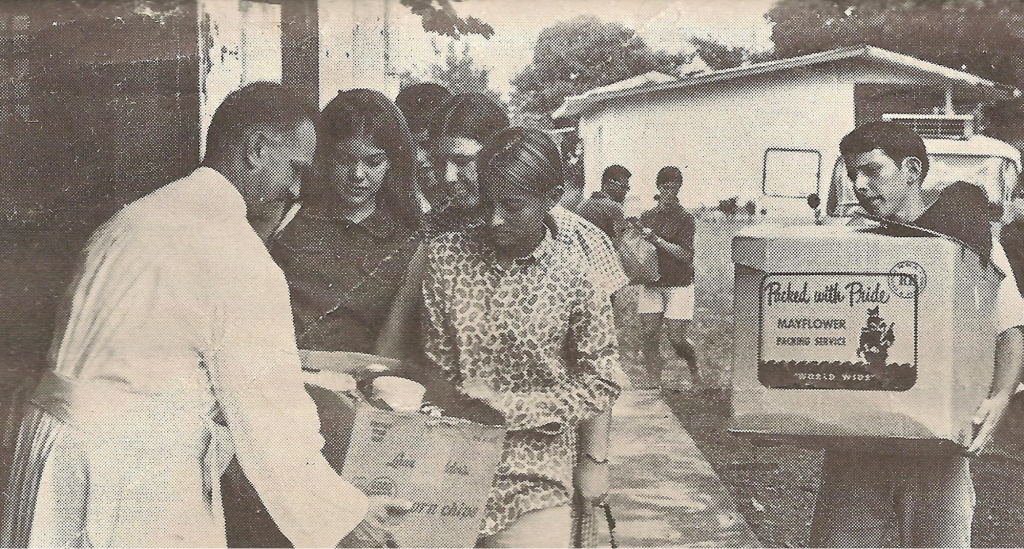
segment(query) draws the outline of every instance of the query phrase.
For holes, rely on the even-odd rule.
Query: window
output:
[[[820,175],[821,153],[815,150],[783,149],[769,149],[765,151],[764,161],[763,184],[763,194],[768,196],[796,198],[805,198],[811,194],[818,193],[818,184]]]

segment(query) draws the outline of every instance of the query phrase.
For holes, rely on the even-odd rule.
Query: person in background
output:
[[[548,215],[563,191],[563,169],[558,149],[548,136],[536,130],[512,128],[500,132],[479,151],[478,166],[485,226],[438,236],[428,244],[426,273],[421,287],[427,315],[424,322],[425,350],[435,374],[448,380],[467,396],[482,400],[503,413],[508,430],[503,455],[487,506],[479,547],[569,547],[571,504],[574,486],[593,502],[606,496],[608,481],[608,424],[595,429],[587,423],[607,412],[620,392],[617,345],[610,302],[595,289],[580,250],[554,238],[560,229]]]
[[[678,197],[683,180],[680,170],[674,166],[662,167],[655,178],[658,191],[657,205],[640,216],[639,223],[646,228],[644,237],[657,248],[660,278],[656,283],[641,286],[638,302],[638,310],[641,326],[642,354],[649,378],[647,388],[659,388],[664,362],[660,352],[660,334],[664,323],[669,341],[678,356],[687,362],[694,386],[700,382],[695,349],[686,336],[693,316],[694,280],[693,258],[695,223],[693,216],[681,206]]]
[[[986,191],[967,182],[957,182],[943,189],[933,204],[924,203],[921,185],[930,167],[924,141],[909,127],[889,121],[861,125],[843,138],[839,146],[860,205],[868,214],[918,226],[958,239],[976,252],[985,264],[990,261],[1006,274],[998,291],[995,369],[989,396],[975,414],[976,433],[966,452],[975,455],[991,437],[1018,384],[1024,362],[1024,303],[1001,245],[992,236]],[[853,440],[850,447],[827,450],[822,467],[822,478],[811,527],[810,545],[818,547],[881,547],[891,540],[903,547],[970,547],[975,494],[967,455],[957,452],[923,455],[858,451]],[[851,223],[863,223],[865,218],[857,216]]]
[[[579,215],[605,232],[614,244],[618,245],[625,227],[625,218],[622,205],[630,188],[629,181],[632,174],[629,170],[620,165],[613,165],[606,168],[602,176],[601,190],[594,192],[580,207],[578,211]]]
[[[438,110],[453,94],[446,88],[439,84],[428,82],[413,85],[403,88],[396,98],[395,103],[405,117],[414,141],[417,145],[417,179],[419,195],[425,202],[422,206],[424,211],[443,205],[446,201],[444,189],[438,185],[436,174],[428,152],[429,128]]]
[[[499,131],[508,127],[509,121],[503,108],[486,96],[479,93],[458,94],[444,102],[436,112],[429,128],[428,144],[438,186],[438,192],[428,193],[432,200],[430,211],[423,216],[420,245],[410,263],[409,270],[375,346],[376,354],[403,360],[410,364],[422,362],[422,340],[420,336],[420,323],[423,312],[422,294],[420,288],[426,267],[426,241],[445,232],[465,230],[482,225],[477,168],[477,154],[486,140]],[[417,379],[421,372],[414,368],[406,374]]]
[[[1024,295],[1024,174],[1022,174],[1011,196],[1010,210],[1013,220],[1002,227],[1000,235],[1000,242],[1006,253],[1019,291]]]
[[[314,112],[295,100],[296,94],[275,83],[255,83],[229,94],[214,115],[208,132],[206,160],[197,170],[124,207],[92,235],[57,323],[48,372],[38,387],[22,426],[9,492],[14,506],[4,509],[0,547],[226,547],[226,536],[219,480],[227,462],[235,455],[288,541],[296,546],[385,544],[387,534],[380,529],[391,503],[366,496],[336,474],[323,456],[318,413],[302,382],[286,282],[251,223],[257,219],[264,227],[300,189],[302,174],[312,165],[315,147]]]
[[[289,284],[300,348],[371,353],[419,242],[415,232],[420,222],[420,209],[414,194],[416,148],[402,114],[393,103],[377,91],[358,89],[339,93],[324,109],[319,120],[316,165],[317,180],[303,196],[304,205],[292,222],[271,242],[271,253],[285,273]]]
[[[429,193],[437,202],[432,204],[432,210],[425,221],[430,234],[434,235],[451,230],[461,230],[481,224],[479,208],[479,194],[476,157],[484,142],[493,135],[509,126],[509,119],[504,109],[482,93],[466,93],[454,96],[444,103],[436,112],[429,130],[429,147],[439,189],[437,193]]]

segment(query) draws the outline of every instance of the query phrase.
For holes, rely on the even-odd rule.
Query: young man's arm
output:
[[[997,336],[993,380],[989,395],[976,412],[974,420],[976,433],[967,452],[976,453],[990,440],[1021,379],[1022,367],[1024,363],[1024,333],[1018,325],[1005,330]]]
[[[1005,253],[1001,245],[996,240],[993,244],[991,256],[992,263],[1006,274],[999,288],[997,308],[997,323],[1003,331],[997,336],[993,379],[988,398],[981,405],[975,415],[974,421],[976,433],[968,451],[975,454],[989,441],[1020,381],[1024,366],[1024,300],[1018,290],[1014,276]]]

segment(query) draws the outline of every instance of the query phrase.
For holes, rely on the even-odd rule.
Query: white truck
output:
[[[1009,206],[1011,196],[1017,186],[1022,167],[1021,152],[1006,142],[973,133],[974,117],[951,115],[918,115],[888,114],[884,119],[910,125],[923,137],[928,153],[930,168],[923,185],[926,200],[954,182],[965,181],[984,188],[989,198],[994,222],[1009,222],[1012,216]],[[857,203],[842,157],[836,154],[826,198],[821,196],[818,215],[825,224],[843,223]],[[805,210],[808,219],[813,219],[815,212],[808,206]]]

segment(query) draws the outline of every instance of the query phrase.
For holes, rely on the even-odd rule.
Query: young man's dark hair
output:
[[[205,164],[221,161],[230,153],[231,149],[243,145],[248,132],[261,127],[266,127],[280,132],[292,131],[302,120],[317,121],[318,111],[300,99],[301,95],[288,87],[273,82],[255,82],[229,94],[215,112],[207,133]]]
[[[429,130],[429,137],[431,141],[435,140],[443,136],[469,138],[482,144],[499,131],[509,127],[509,119],[503,108],[494,101],[481,93],[467,93],[454,96],[445,102],[438,110]]]
[[[656,177],[656,185],[659,186],[664,183],[671,182],[682,183],[683,179],[681,172],[677,166],[666,166],[660,169]]]
[[[406,118],[411,133],[415,135],[427,130],[430,125],[433,116],[444,103],[454,95],[445,87],[437,83],[427,82],[406,87],[401,90],[396,98],[395,103]]]
[[[924,142],[921,137],[908,126],[893,122],[872,122],[858,127],[844,137],[840,143],[840,152],[843,157],[850,157],[866,153],[879,148],[897,164],[901,164],[905,158],[912,157],[921,160],[921,179],[926,178],[929,167],[929,162]]]
[[[602,183],[606,182],[613,179],[618,181],[627,180],[632,176],[632,173],[626,168],[620,165],[614,164],[605,169],[602,175]]]

